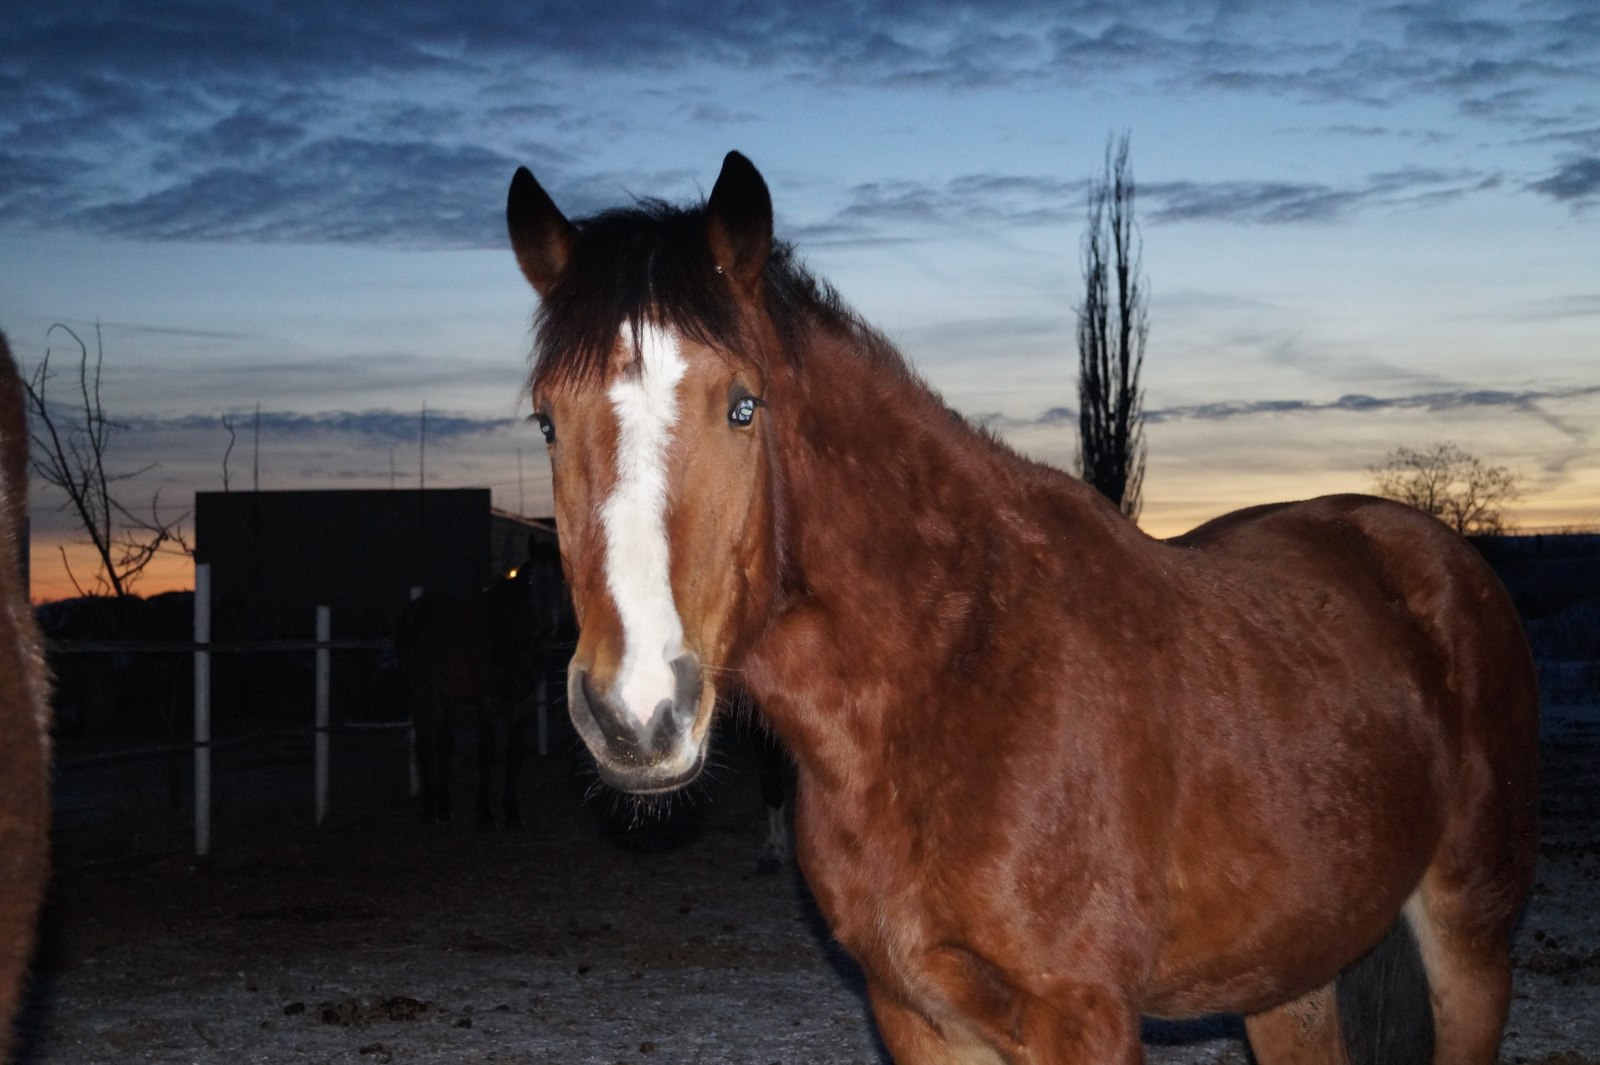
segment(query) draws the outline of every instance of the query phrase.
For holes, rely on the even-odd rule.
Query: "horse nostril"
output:
[[[667,664],[671,670],[672,696],[656,701],[647,720],[641,720],[617,691],[609,691],[584,669],[574,668],[569,675],[570,714],[579,732],[596,756],[615,764],[642,767],[678,757],[695,744],[692,736],[703,692],[702,672],[693,653],[684,653]]]
[[[671,750],[675,745],[677,737],[682,731],[679,714],[672,700],[661,700],[657,705],[649,721],[645,726],[643,735],[645,750],[659,754]]]
[[[581,697],[580,705],[573,707],[592,721],[607,745],[618,751],[631,751],[637,749],[639,741],[634,731],[630,728],[625,710],[606,694],[595,690],[588,672],[583,670],[578,673],[578,691]]]
[[[684,653],[670,662],[675,682],[672,716],[679,728],[686,730],[692,728],[699,707],[703,684],[702,673],[694,653]]]

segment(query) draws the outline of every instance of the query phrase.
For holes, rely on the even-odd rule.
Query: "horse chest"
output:
[[[872,953],[889,931],[922,923],[929,887],[913,865],[905,827],[886,824],[887,817],[862,816],[865,801],[859,796],[849,799],[820,795],[801,780],[796,811],[797,856],[811,888],[835,935],[855,954]]]
[[[939,957],[951,948],[966,956],[972,927],[971,902],[958,892],[952,894],[951,884],[967,883],[968,877],[949,877],[948,861],[918,842],[917,831],[886,810],[871,818],[859,816],[866,806],[860,796],[854,801],[808,794],[802,783],[797,809],[797,857],[820,909],[836,939],[850,952],[875,984],[892,989],[901,1000],[925,1004],[934,1013],[942,995]]]

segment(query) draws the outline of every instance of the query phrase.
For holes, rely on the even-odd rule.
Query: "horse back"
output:
[[[0,736],[0,880],[0,1059],[10,1044],[9,1032],[34,938],[35,921],[48,871],[48,798],[49,720],[48,685],[41,640],[20,572],[26,522],[26,477],[28,446],[24,390],[4,339],[0,335]]]
[[[1339,623],[1411,647],[1418,682],[1435,681],[1428,694],[1452,708],[1450,721],[1464,730],[1504,728],[1507,732],[1528,732],[1537,713],[1536,681],[1531,653],[1510,596],[1480,553],[1446,525],[1408,506],[1362,495],[1340,495],[1293,503],[1257,507],[1222,516],[1168,542],[1231,572],[1230,581],[1255,592],[1255,599],[1283,604],[1298,593],[1316,597],[1330,637]],[[1353,619],[1334,616],[1339,606],[1358,613]]]

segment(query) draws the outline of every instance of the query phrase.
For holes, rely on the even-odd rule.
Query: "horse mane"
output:
[[[705,233],[705,204],[682,207],[647,198],[633,206],[608,210],[574,222],[580,235],[570,259],[542,303],[535,320],[533,380],[585,380],[603,376],[620,330],[628,328],[637,342],[646,323],[663,325],[708,346],[761,358],[757,345],[744,345],[741,318],[732,290],[719,275]],[[782,356],[798,365],[817,329],[853,336],[857,344],[905,364],[887,341],[848,308],[831,285],[815,277],[801,264],[790,242],[775,241],[763,273],[762,292],[765,312],[777,332]]]

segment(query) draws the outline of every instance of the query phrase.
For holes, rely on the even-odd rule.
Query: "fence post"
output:
[[[420,796],[420,766],[416,746],[416,733],[414,721],[409,720],[406,727],[409,795],[414,799]],[[413,601],[421,597],[424,591],[423,586],[411,586],[408,597]],[[409,693],[408,695],[408,719],[409,715]]]
[[[211,656],[208,647],[211,637],[210,564],[195,564],[194,639],[197,646],[194,656],[195,853],[199,857],[209,856],[211,838]]]
[[[331,611],[329,606],[320,605],[316,607],[315,699],[315,823],[322,826],[328,812],[331,655],[329,644],[331,637]]]

